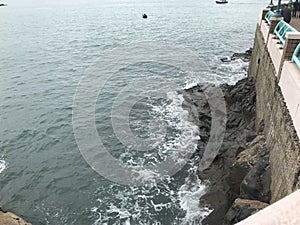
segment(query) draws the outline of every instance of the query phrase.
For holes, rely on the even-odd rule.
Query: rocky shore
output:
[[[7,212],[3,211],[0,207],[0,225],[33,225],[30,223],[28,223],[21,218],[10,212]]]
[[[227,114],[227,120],[225,136],[221,147],[217,156],[209,168],[198,173],[200,179],[208,184],[208,188],[207,192],[202,198],[200,202],[200,206],[207,206],[213,209],[212,213],[202,221],[202,225],[226,225],[235,224],[268,205],[270,201],[270,181],[269,152],[265,145],[265,138],[260,132],[256,134],[255,127],[255,115],[256,95],[253,81],[249,78],[245,78],[232,86],[225,84],[221,85],[226,104]],[[188,104],[192,104],[197,107],[198,115],[195,119],[200,130],[200,139],[197,154],[201,156],[209,139],[211,122],[211,114],[209,105],[204,93],[204,89],[208,88],[212,88],[211,85],[199,85],[184,91],[184,97]],[[261,130],[263,130],[263,124],[261,124]]]
[[[230,57],[224,57],[220,59],[223,62],[228,62],[233,61],[239,59],[245,62],[249,62],[249,60],[250,60],[253,49],[251,48],[250,48],[243,53],[235,53]]]
[[[208,188],[205,194],[199,202],[199,206],[204,206],[213,209],[212,213],[201,222],[202,225],[229,225],[234,224],[244,219],[269,205],[271,199],[270,188],[271,177],[270,173],[269,156],[269,151],[266,146],[266,140],[262,132],[264,128],[264,124],[260,124],[260,128],[257,133],[255,129],[256,109],[256,100],[255,85],[252,79],[248,77],[239,81],[234,85],[222,84],[220,87],[223,92],[226,105],[227,115],[226,131],[222,145],[217,156],[214,160],[210,167],[203,171],[199,171],[198,175],[201,180],[207,184]],[[211,84],[199,84],[182,92],[185,100],[183,106],[188,108],[192,105],[197,109],[197,113],[192,114],[194,122],[198,125],[200,132],[200,141],[199,139],[196,155],[200,157],[203,155],[206,145],[210,137],[211,117],[210,105],[205,94],[207,89],[212,88],[216,88]],[[5,212],[0,209],[0,225],[32,225],[10,212]],[[235,53],[229,60],[235,60],[239,58],[245,61],[250,59],[252,48],[243,53]]]

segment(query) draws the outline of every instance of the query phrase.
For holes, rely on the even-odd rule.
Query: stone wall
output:
[[[248,73],[249,77],[253,79],[255,83],[256,95],[256,127],[257,131],[263,131],[266,138],[266,144],[270,152],[271,184],[271,202],[274,202],[282,198],[291,193],[300,187],[300,153],[299,140],[293,125],[291,117],[287,108],[280,88],[278,85],[278,78],[275,76],[276,72],[259,27],[258,25],[256,32],[253,51]]]

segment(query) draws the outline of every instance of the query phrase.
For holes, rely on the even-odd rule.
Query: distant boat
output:
[[[217,4],[225,4],[229,2],[226,0],[219,0],[221,1],[216,1]]]

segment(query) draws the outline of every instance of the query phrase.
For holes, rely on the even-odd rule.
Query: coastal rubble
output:
[[[209,207],[213,209],[212,213],[202,221],[202,225],[226,225],[233,224],[261,209],[269,203],[270,199],[270,180],[269,153],[265,145],[265,137],[255,132],[255,108],[256,96],[253,82],[249,77],[239,81],[234,85],[223,84],[219,87],[223,90],[227,111],[227,120],[225,136],[221,147],[217,156],[209,168],[198,173],[199,177],[203,182],[208,184],[208,192],[200,199],[200,205]],[[211,115],[208,102],[203,89],[210,88],[210,85],[202,85],[200,84],[184,91],[185,105],[191,104],[197,108],[197,113],[194,119],[195,123],[199,126],[200,134],[200,138],[198,146],[197,154],[200,158],[204,151],[210,135]]]
[[[4,212],[0,207],[0,224],[3,225],[33,225],[30,223],[28,223],[21,218],[10,212]]]
[[[221,61],[225,63],[237,60],[238,59],[240,59],[245,62],[249,62],[249,61],[251,57],[252,52],[252,48],[250,48],[243,53],[235,53],[230,57],[224,57],[220,59]]]
[[[246,218],[251,215],[268,206],[269,204],[254,200],[250,200],[237,198],[227,213],[224,220],[223,224],[225,225],[229,225],[234,224]]]

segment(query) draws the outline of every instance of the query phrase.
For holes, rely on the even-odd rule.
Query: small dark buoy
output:
[[[143,19],[147,19],[148,16],[144,13],[142,16]]]

